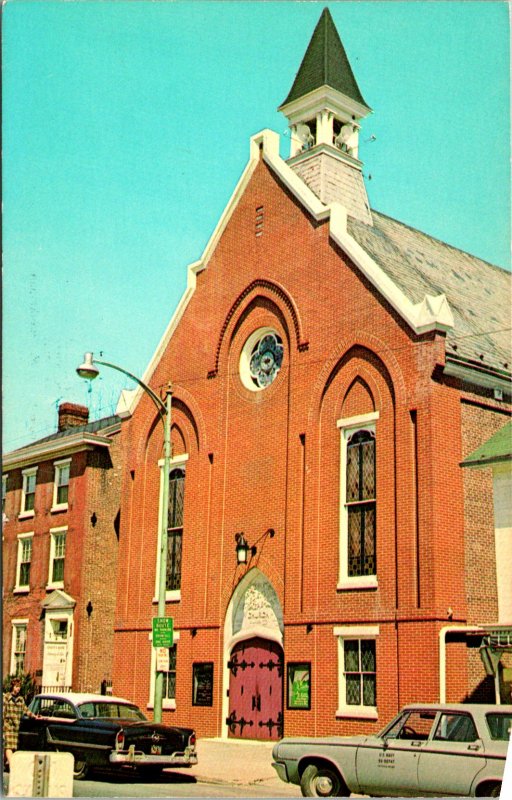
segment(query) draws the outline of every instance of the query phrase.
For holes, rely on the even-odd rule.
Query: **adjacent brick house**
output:
[[[87,407],[64,402],[59,408],[58,432],[5,455],[3,461],[3,674],[29,672],[35,675],[40,685],[57,688],[70,687],[76,691],[99,691],[102,681],[111,679],[113,625],[119,525],[120,468],[119,464],[120,418],[113,416],[89,423]]]

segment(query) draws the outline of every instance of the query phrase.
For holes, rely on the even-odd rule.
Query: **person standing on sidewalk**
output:
[[[29,710],[21,693],[21,680],[18,678],[12,678],[10,686],[10,692],[3,694],[3,737],[4,755],[9,769],[13,752],[17,749],[18,741],[18,735],[21,719],[24,714],[34,718],[38,717]]]

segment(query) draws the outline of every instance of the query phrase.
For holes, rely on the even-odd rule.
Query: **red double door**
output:
[[[239,643],[233,648],[228,665],[230,672],[229,697],[229,716],[226,720],[230,737],[269,740],[277,740],[283,737],[283,651],[277,643],[259,637],[255,637]]]

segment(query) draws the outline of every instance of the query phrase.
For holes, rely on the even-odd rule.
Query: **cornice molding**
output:
[[[19,450],[4,455],[2,462],[4,471],[36,464],[48,460],[69,455],[86,450],[91,450],[97,447],[110,447],[112,443],[111,436],[81,432],[62,439],[51,440],[33,444]],[[121,430],[121,422],[107,429],[113,434]]]

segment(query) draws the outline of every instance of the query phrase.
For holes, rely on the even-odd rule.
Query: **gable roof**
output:
[[[189,265],[187,287],[144,373],[143,381],[149,383],[196,289],[197,275],[206,267],[261,158],[316,222],[328,222],[330,236],[351,259],[377,290],[417,334],[433,330],[449,331],[448,342],[452,347],[452,361],[469,361],[469,371],[461,377],[478,385],[501,388],[510,393],[510,273],[453,247],[378,212],[372,211],[374,225],[370,226],[347,215],[345,208],[338,203],[323,204],[317,196],[279,155],[279,134],[266,129],[250,138],[250,158],[199,260]],[[143,392],[138,387],[133,390],[123,390],[116,411],[122,419],[132,415]],[[447,345],[447,373],[449,349]]]
[[[462,463],[462,466],[486,466],[505,461],[511,461],[512,457],[512,421],[509,421],[483,444],[466,457]]]
[[[281,107],[323,86],[328,86],[338,91],[369,109],[363,98],[353,73],[346,53],[328,8],[324,8],[312,36],[290,91]]]
[[[444,294],[453,313],[454,326],[447,336],[447,356],[506,373],[511,373],[511,276],[509,272],[458,249],[372,209],[373,227],[350,217],[347,222],[347,229],[353,237],[414,303],[419,302],[425,294],[432,295]]]
[[[109,447],[111,443],[111,435],[120,430],[121,418],[117,415],[113,415],[79,426],[72,427],[49,435],[3,455],[3,469],[11,469],[29,465],[56,456],[64,456],[83,449],[89,449],[94,446]]]

